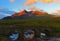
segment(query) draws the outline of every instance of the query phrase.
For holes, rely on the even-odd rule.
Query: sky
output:
[[[49,13],[55,13],[60,14],[60,0],[0,0],[0,10],[6,10],[4,9],[11,11],[18,12],[24,9],[29,10],[37,9],[42,10]],[[0,11],[0,16],[3,15],[7,16],[12,14],[4,13]],[[3,13],[3,14],[2,15],[2,13]]]

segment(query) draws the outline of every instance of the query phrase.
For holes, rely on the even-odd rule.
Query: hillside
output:
[[[42,12],[37,10],[33,11],[28,11],[24,10],[22,11],[21,11],[12,15],[13,16],[8,16],[3,18],[2,20],[15,20],[28,19],[39,20],[43,19],[44,21],[44,19],[48,20],[55,19],[59,19],[60,21],[60,17],[59,16],[51,15],[46,12]]]
[[[47,27],[53,27],[54,28],[56,32],[60,32],[60,20],[1,20],[0,23],[0,28],[4,28],[7,29],[5,28],[9,29],[11,26],[12,24],[12,27],[26,27],[24,28],[29,27],[27,28],[32,27],[38,27],[42,26]]]
[[[48,18],[49,14],[48,16],[48,13],[44,12],[36,11],[38,10],[33,11],[29,11],[29,12],[25,10],[21,11],[12,15],[13,16],[8,16],[3,18],[3,20],[8,19],[6,20],[10,19],[14,20],[15,19],[19,19],[17,20],[22,19],[40,19],[41,18],[42,19],[44,17]]]
[[[0,26],[5,28],[5,26],[8,27],[10,27],[10,25],[17,26],[22,27],[20,26],[27,27],[25,26],[30,27],[32,26],[35,27],[43,26],[48,27],[53,27],[55,29],[56,27],[58,33],[60,30],[57,29],[60,28],[60,24],[59,26],[60,22],[60,18],[57,17],[53,15],[47,14],[49,13],[39,11],[37,10],[33,11],[29,11],[29,12],[25,10],[22,11],[21,11],[12,15],[12,16],[5,17],[1,20],[0,21]]]
[[[13,31],[14,30],[15,31],[15,30],[18,30],[18,31],[23,31],[23,30],[30,29],[30,28],[33,28],[36,29],[40,31],[40,29],[48,29],[48,30],[50,29],[51,32],[53,30],[54,33],[60,33],[60,18],[55,17],[54,15],[51,15],[47,13],[46,12],[44,13],[39,11],[39,12],[36,12],[36,11],[30,11],[30,12],[27,12],[26,10],[22,11],[22,13],[21,12],[19,12],[12,15],[12,16],[5,17],[2,20],[0,20],[0,31],[2,31],[3,33],[8,32],[12,30]],[[32,13],[32,12],[35,12],[35,13]],[[42,27],[44,27],[42,28]],[[23,12],[24,12],[24,13]],[[4,31],[5,31],[5,32]]]

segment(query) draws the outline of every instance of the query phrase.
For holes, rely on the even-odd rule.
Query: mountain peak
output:
[[[39,10],[27,11],[28,10],[23,10],[19,12],[14,14],[11,16],[4,18],[2,19],[30,19],[34,17],[38,19],[40,19],[37,17],[43,18],[43,17],[48,19],[49,18],[57,18],[59,16],[56,16],[46,13],[48,12],[43,12]],[[60,18],[60,17],[59,17],[59,18]]]
[[[46,12],[42,12],[38,10],[31,11],[23,10],[19,12],[12,15],[13,17],[18,16],[26,15],[30,16],[37,15],[46,15]]]

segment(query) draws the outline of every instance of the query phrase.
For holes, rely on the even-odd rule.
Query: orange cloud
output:
[[[60,10],[57,10],[55,13],[59,15],[60,15]]]
[[[34,10],[35,8],[35,6],[33,6],[28,9],[30,10]]]
[[[53,0],[54,2],[58,2],[60,0]]]
[[[31,7],[27,10],[36,11],[34,10],[39,11],[41,10],[39,9],[34,6]]]
[[[52,13],[52,14],[58,16],[60,16],[60,10],[57,10]]]
[[[38,0],[28,0],[23,4],[26,5],[30,5],[36,3],[37,3]]]
[[[44,3],[56,2],[59,0],[39,0]]]
[[[9,0],[10,2],[14,2],[16,0]]]

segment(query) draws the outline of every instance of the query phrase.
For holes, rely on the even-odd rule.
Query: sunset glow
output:
[[[52,14],[54,13],[52,12],[57,13],[53,11],[60,10],[60,0],[0,0],[0,13],[1,17],[6,16],[7,15],[12,15],[12,12],[15,12],[13,14],[16,12],[20,12],[22,9],[29,10],[44,10],[42,11],[46,12],[50,14]],[[10,13],[11,10],[11,14]],[[2,12],[1,13],[1,11],[2,11]],[[8,11],[10,12],[7,12]],[[20,15],[20,14],[19,13],[19,15]]]

